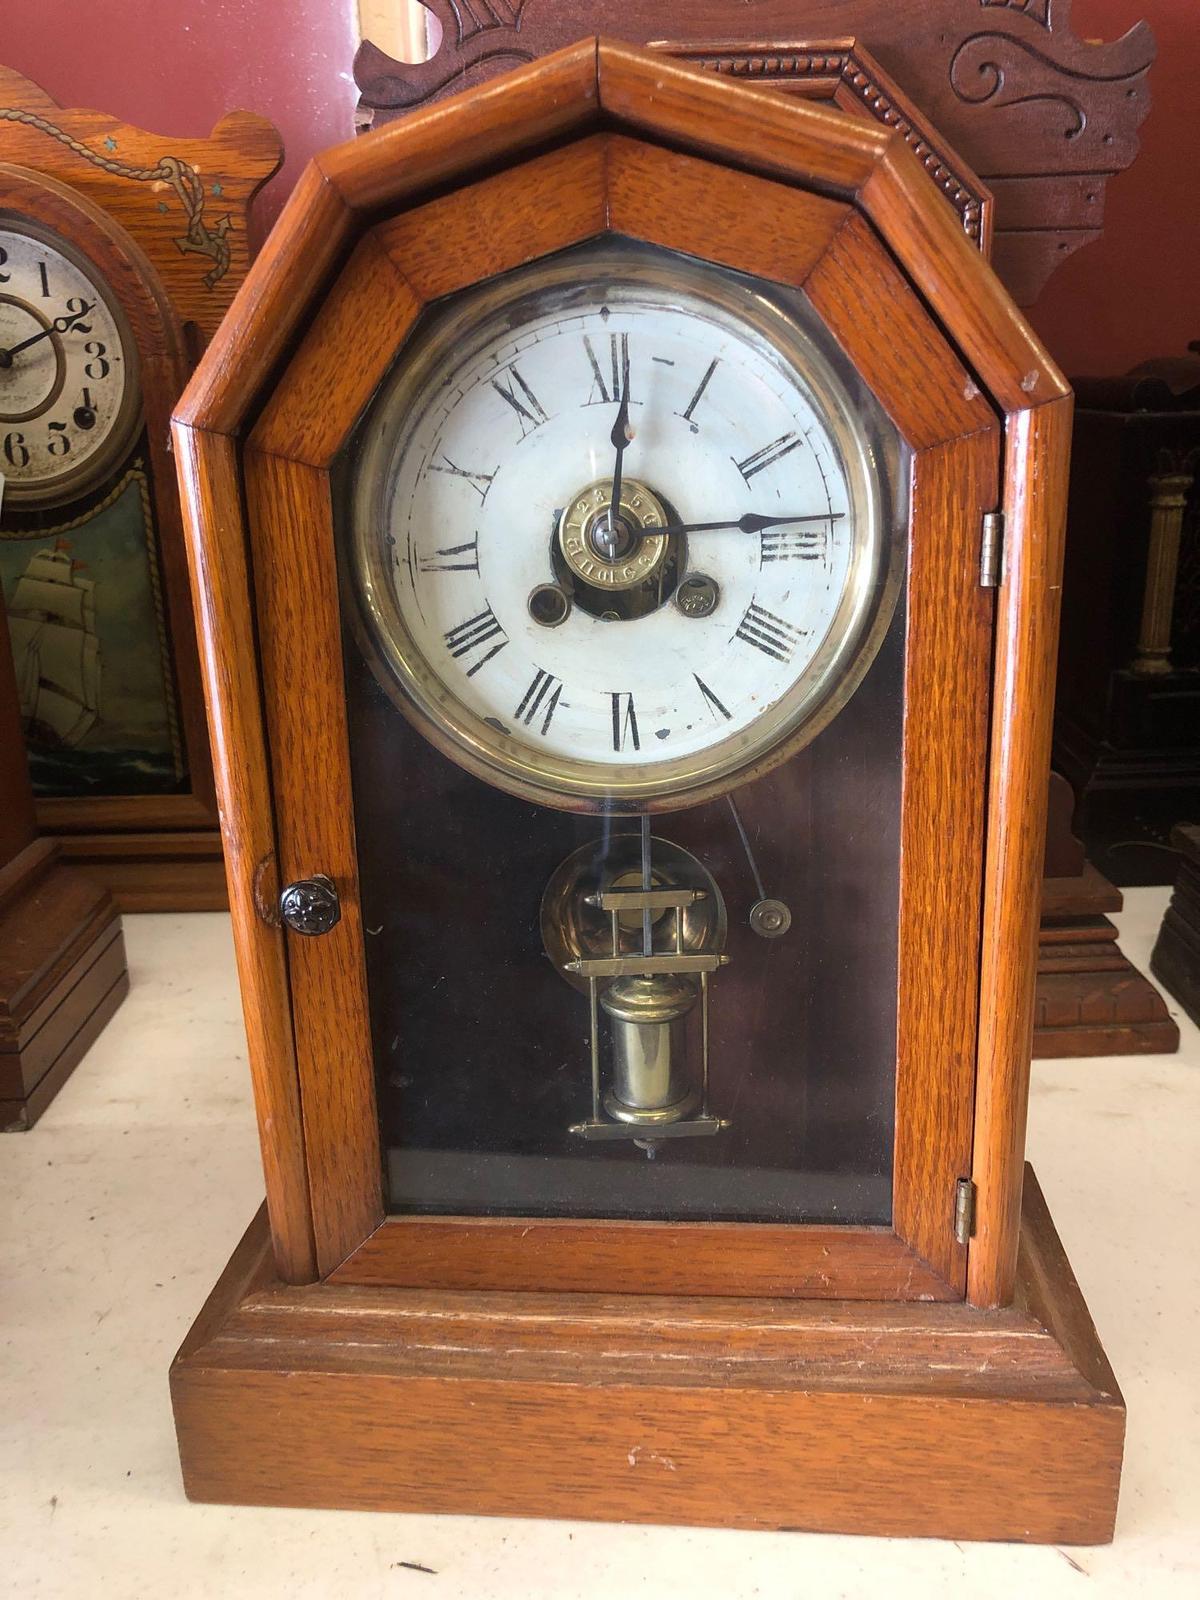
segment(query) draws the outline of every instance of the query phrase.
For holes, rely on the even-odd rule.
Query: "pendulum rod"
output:
[[[592,1122],[597,1125],[601,1120],[598,997],[598,980],[594,975],[589,978],[591,1061],[592,1091]]]
[[[762,901],[768,898],[749,842],[748,836],[733,796],[728,794],[727,799],[746,857],[754,882],[758,900]]]
[[[641,889],[648,893],[652,888],[650,814],[642,814],[641,819]],[[643,956],[648,957],[653,955],[651,910],[647,907],[642,910],[642,932]]]

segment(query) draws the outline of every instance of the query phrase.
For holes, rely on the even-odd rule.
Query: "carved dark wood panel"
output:
[[[1137,130],[1150,107],[1147,74],[1155,54],[1154,38],[1144,21],[1112,44],[1078,40],[1070,31],[1070,0],[926,0],[918,9],[888,0],[750,0],[734,9],[719,0],[696,0],[672,8],[661,0],[425,0],[441,27],[441,44],[430,62],[407,66],[364,42],[354,67],[365,121],[377,124],[595,32],[661,47],[711,67],[796,91],[834,71],[843,90],[857,94],[863,111],[892,126],[905,116],[881,82],[871,82],[863,57],[871,56],[938,133],[931,163],[954,169],[954,150],[995,196],[994,265],[1020,304],[1031,305],[1056,265],[1102,230],[1105,180],[1129,165],[1137,152]],[[949,191],[971,188],[957,175]],[[829,67],[812,65],[821,57],[839,58]],[[954,201],[966,216],[966,198]]]

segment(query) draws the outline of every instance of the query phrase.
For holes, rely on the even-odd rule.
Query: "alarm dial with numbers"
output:
[[[0,215],[0,470],[5,480],[5,498],[12,504],[64,503],[100,481],[125,451],[140,420],[136,350],[127,323],[114,298],[79,250],[33,221]]]
[[[409,713],[453,758],[505,788],[558,805],[674,806],[743,781],[813,736],[851,692],[880,637],[890,544],[873,446],[831,364],[785,310],[740,278],[677,257],[580,253],[489,286],[436,325],[403,361],[369,416],[354,486],[357,565],[374,638]]]

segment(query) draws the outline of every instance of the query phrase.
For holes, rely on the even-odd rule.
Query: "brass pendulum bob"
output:
[[[606,1112],[616,1120],[649,1128],[677,1121],[693,1112],[699,1101],[698,1091],[690,1085],[683,1071],[686,1019],[698,1001],[699,990],[696,980],[688,975],[633,975],[617,978],[601,995],[600,1004],[610,1020],[612,1043],[612,1082],[603,1099]]]

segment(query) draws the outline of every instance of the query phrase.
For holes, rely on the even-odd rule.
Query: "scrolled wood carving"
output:
[[[595,32],[656,46],[712,67],[800,93],[821,92],[821,83],[858,91],[860,111],[892,126],[902,117],[922,125],[909,142],[924,141],[934,153],[928,166],[971,230],[986,236],[986,212],[971,212],[989,190],[995,199],[994,264],[1019,303],[1031,304],[1058,263],[1102,231],[1104,183],[1135,158],[1138,129],[1150,106],[1146,78],[1154,56],[1154,38],[1144,21],[1110,44],[1078,40],[1070,31],[1070,0],[928,0],[919,8],[897,5],[894,0],[749,0],[734,11],[720,0],[692,0],[672,6],[660,0],[424,0],[442,28],[441,45],[430,61],[407,66],[364,42],[354,65],[364,123],[379,123]],[[853,67],[797,65],[847,52],[857,58]],[[827,86],[824,97],[846,103]],[[878,63],[875,79],[865,63]]]

